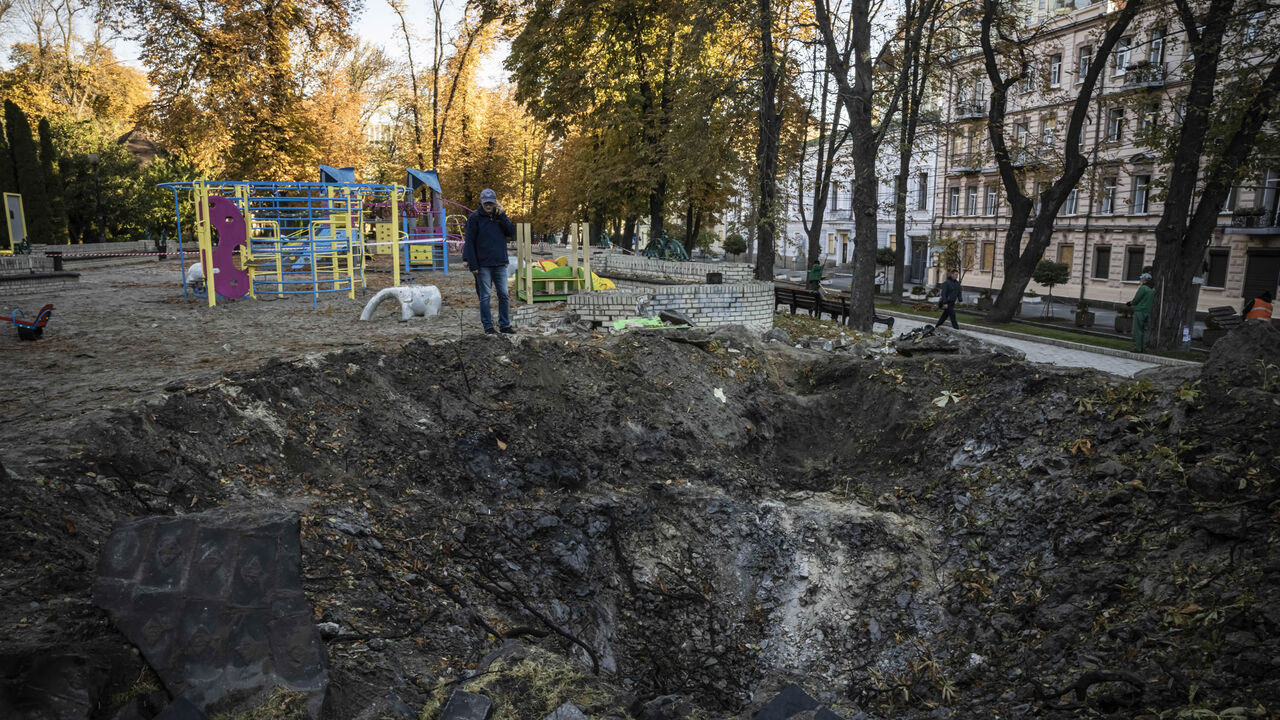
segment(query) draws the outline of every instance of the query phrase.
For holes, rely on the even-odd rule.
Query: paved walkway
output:
[[[1126,377],[1132,377],[1139,371],[1169,363],[1165,358],[1149,361],[1136,354],[1110,350],[1096,351],[1051,344],[1034,336],[1012,337],[967,329],[962,324],[960,332],[990,343],[1004,345],[1024,353],[1029,361],[1069,367],[1091,368]],[[889,313],[895,316],[894,333],[899,334],[933,323],[924,320],[895,313]],[[949,325],[945,331],[951,331]]]

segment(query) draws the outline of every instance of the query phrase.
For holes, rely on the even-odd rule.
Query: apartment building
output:
[[[1165,172],[1144,141],[1161,123],[1179,123],[1185,107],[1188,46],[1181,39],[1179,23],[1158,5],[1136,19],[1118,44],[1099,80],[1079,144],[1091,167],[1060,210],[1046,258],[1068,264],[1072,282],[1054,288],[1055,295],[1077,297],[1082,288],[1087,299],[1119,303],[1131,298],[1144,268],[1154,263],[1156,226],[1162,210],[1158,191]],[[1009,210],[990,147],[987,125],[989,83],[979,53],[953,61],[945,76],[944,123],[947,140],[940,153],[934,234],[962,247],[962,283],[968,288],[999,288],[1002,281],[1003,245]],[[1078,91],[1106,26],[1107,3],[1092,1],[1033,0],[1025,24],[1038,32],[1026,78],[1010,89],[1005,137],[1026,184],[1023,189],[1033,199],[1054,179],[1065,150],[1066,129]],[[1275,288],[1280,271],[1280,162],[1241,179],[1222,211],[1206,256],[1198,308],[1241,304],[1244,296]]]
[[[936,198],[937,157],[933,133],[926,127],[912,157],[906,197],[906,283],[926,282]],[[851,263],[854,244],[853,187],[853,168],[845,150],[845,160],[838,161],[828,193],[827,204],[819,234],[821,258],[825,264],[839,266]],[[814,161],[811,155],[806,164],[796,169],[783,183],[786,212],[785,247],[779,247],[779,254],[786,257],[807,255],[807,236],[804,221],[812,223]],[[895,227],[894,195],[899,159],[888,140],[877,160],[877,247],[896,248],[898,240]]]

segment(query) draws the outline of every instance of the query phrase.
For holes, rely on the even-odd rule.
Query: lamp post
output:
[[[98,232],[98,242],[105,242],[105,233],[101,205],[99,162],[100,158],[98,153],[89,153],[88,158],[89,162],[93,168],[95,184],[95,215]]]

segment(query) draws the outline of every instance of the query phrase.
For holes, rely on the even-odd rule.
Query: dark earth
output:
[[[562,332],[495,338],[456,332],[453,339],[420,339],[265,362],[200,382],[170,382],[132,402],[114,400],[2,431],[5,495],[0,519],[0,717],[48,717],[41,708],[80,708],[78,718],[152,718],[172,701],[165,686],[92,598],[99,553],[118,520],[248,505],[297,513],[301,520],[301,580],[329,660],[322,715],[331,718],[437,718],[455,689],[488,696],[495,717],[539,720],[569,701],[593,718],[748,717],[793,682],[844,718],[1280,718],[1280,330],[1252,322],[1218,342],[1203,367],[1159,371],[1134,381],[1031,364],[997,351],[869,354],[866,343],[831,352],[763,341],[739,329],[635,332],[609,336],[565,325]],[[306,698],[276,691],[205,709],[217,717],[306,717]]]

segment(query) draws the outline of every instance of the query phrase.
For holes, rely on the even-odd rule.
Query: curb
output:
[[[1133,352],[1075,342],[1020,333],[999,329],[986,328],[972,329],[962,328],[961,332],[979,335],[989,335],[1005,337],[1036,343],[1056,346],[1074,350],[1135,360],[1158,365],[1174,367],[1189,366],[1200,366],[1199,362]],[[900,312],[878,309],[877,313],[912,320],[921,320],[929,322],[929,318]]]

